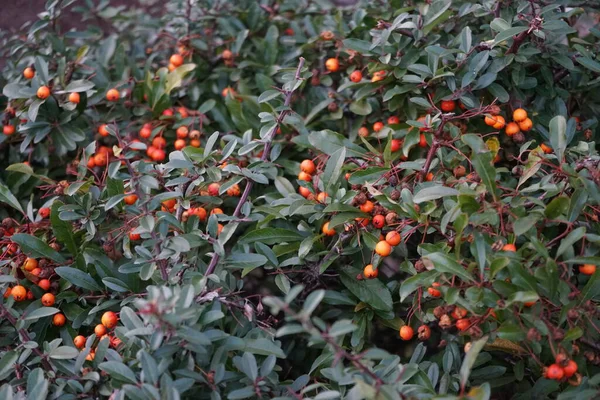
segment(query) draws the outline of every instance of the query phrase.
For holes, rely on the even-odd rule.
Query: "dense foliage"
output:
[[[17,35],[1,33],[3,133],[0,137],[0,291],[0,399],[157,399],[334,398],[363,399],[467,398],[474,399],[591,399],[600,397],[600,230],[600,161],[595,142],[600,106],[600,29],[595,28],[594,2],[554,1],[363,1],[347,6],[323,0],[173,0],[137,9],[110,6],[109,1],[48,0],[46,11]],[[63,14],[67,8],[80,14],[86,29],[63,32]]]

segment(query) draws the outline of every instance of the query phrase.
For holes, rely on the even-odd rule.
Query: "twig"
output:
[[[293,88],[286,92],[284,104],[285,109],[279,114],[275,124],[267,136],[261,159],[261,161],[265,161],[268,159],[273,140],[277,130],[284,119],[290,112],[290,110],[286,108],[290,105],[294,88]],[[252,180],[246,179],[246,185],[243,193],[238,202],[233,214],[234,217],[239,218],[241,213],[241,209],[248,199],[249,195],[254,183]],[[213,273],[220,258],[219,253],[214,252],[206,271],[206,275],[209,275]],[[301,71],[304,65],[305,59],[301,56],[299,62],[295,76],[296,81],[300,80]]]

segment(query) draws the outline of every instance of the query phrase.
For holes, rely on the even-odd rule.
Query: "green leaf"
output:
[[[342,172],[342,167],[343,167],[346,155],[346,148],[342,147],[332,154],[329,159],[327,163],[324,171],[322,175],[323,182],[325,185],[325,192],[331,192],[332,188],[336,185],[339,178]]]
[[[497,200],[496,189],[496,170],[493,165],[493,156],[491,152],[485,152],[472,155],[472,163],[477,173],[486,187],[488,191],[492,196],[495,201]]]
[[[112,377],[120,381],[127,382],[134,384],[137,383],[137,379],[134,373],[131,369],[121,362],[115,361],[108,361],[100,364],[98,368],[108,374]]]
[[[102,289],[98,284],[91,276],[91,275],[78,269],[70,267],[59,267],[55,268],[55,272],[62,278],[74,285],[80,287],[93,291],[101,291]]]
[[[0,360],[0,380],[4,380],[8,372],[12,373],[14,371],[14,367],[19,357],[19,352],[12,350],[5,353]]]
[[[514,27],[506,29],[498,33],[494,39],[493,46],[494,46],[523,32],[527,31],[529,28],[529,26],[517,26],[519,27]]]
[[[600,63],[590,58],[586,57],[577,57],[576,60],[577,62],[586,68],[596,73],[600,73]]]
[[[408,278],[403,280],[399,289],[400,301],[402,302],[411,294],[420,287],[430,283],[438,273],[435,271],[424,271]]]
[[[456,189],[441,185],[437,185],[435,186],[427,187],[422,189],[414,195],[413,200],[416,204],[422,203],[428,201],[435,200],[443,197],[452,196],[456,196],[460,193]]]
[[[41,318],[56,314],[57,313],[61,311],[57,308],[51,307],[41,307],[36,309],[30,313],[26,314],[23,318],[25,320],[37,320]]]
[[[393,306],[392,298],[388,288],[380,281],[376,279],[364,280],[359,281],[356,278],[360,271],[353,268],[346,267],[341,269],[340,274],[341,280],[345,287],[363,302],[367,304],[374,309],[384,311],[391,311]]]
[[[279,345],[268,339],[264,338],[260,338],[258,339],[246,340],[246,345],[243,350],[254,354],[268,356],[273,355],[279,358],[286,358],[285,354]]]
[[[474,280],[472,276],[465,270],[465,268],[447,254],[439,252],[428,254],[423,258],[430,260],[434,265],[437,272],[449,273],[457,276],[464,281],[473,282]]]
[[[53,359],[71,359],[75,358],[79,355],[79,351],[75,348],[70,346],[61,346],[51,350],[49,353],[49,357]]]
[[[559,161],[562,162],[564,158],[564,154],[567,144],[567,138],[566,134],[567,126],[566,119],[561,114],[552,118],[549,125],[550,133],[550,141],[551,145],[555,152]]]
[[[514,233],[517,237],[524,234],[528,231],[533,227],[534,227],[537,222],[541,216],[537,214],[533,214],[535,215],[530,215],[522,218],[518,218],[515,222],[514,220],[513,229]]]
[[[569,248],[574,244],[583,238],[586,232],[586,227],[580,227],[575,229],[571,232],[564,238],[561,241],[556,254],[556,259],[560,256]]]
[[[31,235],[19,233],[12,236],[11,240],[19,245],[24,253],[31,257],[38,258],[48,258],[58,263],[64,263],[66,260],[62,255],[53,249],[40,239]]]
[[[66,246],[70,253],[75,257],[78,253],[78,248],[73,231],[73,225],[66,221],[61,220],[59,216],[59,208],[64,204],[57,200],[52,205],[50,217],[52,228],[53,233],[57,240],[61,243]]]
[[[467,384],[471,371],[479,354],[487,342],[488,338],[489,337],[485,336],[480,339],[473,342],[470,349],[465,355],[459,374],[460,378],[460,382],[461,388],[464,388]]]
[[[21,205],[17,199],[12,193],[9,188],[4,185],[4,184],[0,182],[0,202],[7,204],[12,207],[19,211],[23,214],[25,214],[23,209],[22,209]]]
[[[364,184],[368,182],[374,183],[382,179],[383,174],[389,171],[389,168],[379,167],[371,167],[363,170],[356,171],[350,175],[349,182],[351,184]]]
[[[584,303],[589,300],[597,298],[600,294],[600,271],[596,269],[596,271],[590,278],[584,287],[581,291],[580,296],[580,304]]]
[[[279,244],[282,242],[289,242],[300,241],[305,238],[298,232],[280,228],[264,228],[251,231],[238,240],[240,244],[247,244],[257,242],[261,242],[265,244]]]
[[[196,68],[196,64],[183,64],[172,71],[168,74],[165,86],[165,93],[170,94],[172,90],[182,85],[182,83],[185,76]]]

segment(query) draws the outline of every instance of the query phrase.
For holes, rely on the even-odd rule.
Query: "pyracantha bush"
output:
[[[3,133],[0,137],[0,291],[0,399],[268,399],[425,399],[591,399],[600,397],[600,276],[600,160],[595,141],[600,105],[600,41],[595,2],[555,1],[384,1],[200,0],[146,2],[144,8],[111,7],[108,2],[55,0],[18,35],[1,33]],[[63,30],[66,8],[81,14],[84,29]]]

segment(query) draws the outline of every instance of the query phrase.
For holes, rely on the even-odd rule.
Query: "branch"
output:
[[[277,130],[284,119],[290,112],[290,109],[284,109],[279,115],[274,126],[268,134],[266,139],[265,144],[261,158],[261,161],[267,161],[274,138],[276,134]],[[246,178],[246,185],[243,193],[238,202],[233,214],[233,217],[238,218],[240,217],[242,207],[246,202],[253,187],[254,181]],[[206,271],[205,275],[209,275],[213,273],[220,258],[218,254],[214,252]],[[305,59],[301,57],[296,71],[295,78],[296,81],[301,79],[300,76],[301,71],[304,65]],[[290,105],[294,89],[294,87],[286,92],[284,104],[286,108]]]

